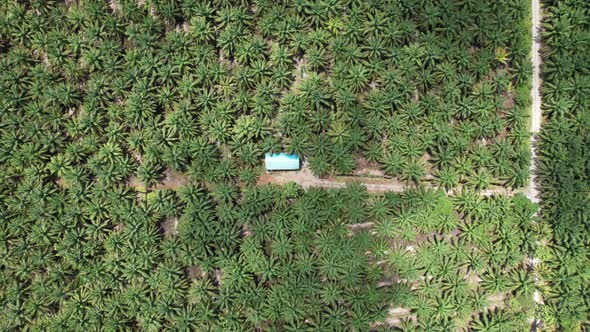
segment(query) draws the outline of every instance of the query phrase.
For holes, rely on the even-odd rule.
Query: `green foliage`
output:
[[[279,4],[264,1],[253,6],[246,1],[203,3],[152,0],[140,6],[127,0],[109,6],[92,0],[75,5],[54,0],[45,5],[2,3],[2,51],[2,108],[4,129],[10,132],[15,124],[29,123],[27,131],[7,139],[5,150],[10,152],[14,143],[36,142],[32,121],[41,122],[51,130],[44,130],[42,148],[52,155],[83,136],[92,135],[99,145],[105,137],[129,142],[120,148],[151,160],[137,169],[145,181],[155,183],[164,166],[180,171],[197,158],[190,149],[192,140],[199,138],[229,147],[234,158],[247,165],[256,164],[264,153],[284,149],[308,158],[315,174],[352,173],[359,155],[380,163],[387,174],[411,182],[420,182],[429,173],[440,175],[440,184],[449,189],[465,183],[480,188],[497,182],[518,188],[525,183],[528,169],[517,153],[527,139],[518,134],[526,129],[527,98],[520,98],[527,76],[528,32],[519,25],[526,17],[526,2],[428,4],[421,6],[382,2],[370,3],[340,1]],[[497,159],[483,157],[479,151],[502,141],[509,147]],[[475,163],[488,172],[472,174],[455,173],[455,163]],[[15,163],[21,165],[42,146],[28,146],[24,151],[13,151]],[[62,158],[53,158],[52,171],[61,176],[66,165]],[[13,109],[26,119],[24,123],[13,118]],[[121,176],[108,173],[111,180]],[[331,148],[320,147],[322,140]]]
[[[522,199],[482,198],[474,191],[498,184],[516,188],[525,185],[528,176],[527,97],[529,31],[520,26],[528,9],[525,1],[401,2],[375,1],[239,1],[88,0],[82,1],[0,1],[0,329],[5,330],[263,330],[368,330],[385,321],[389,304],[411,308],[419,323],[405,318],[403,328],[433,330],[492,326],[520,330],[524,305],[515,300],[531,294],[531,275],[524,272],[522,256],[534,248],[530,219],[534,209]],[[452,200],[442,192],[419,188],[399,195],[370,196],[362,185],[350,182],[343,190],[329,191],[289,183],[284,187],[256,186],[264,152],[291,152],[306,158],[315,175],[352,174],[360,156],[379,165],[388,176],[419,185],[431,174],[442,188],[467,187]],[[579,296],[587,276],[555,268],[561,298],[574,299],[555,316],[583,318],[585,296]],[[550,82],[567,90],[547,93],[547,101],[557,114],[585,106],[575,88],[584,89],[584,80]],[[576,219],[585,205],[575,203],[554,232],[577,251],[587,242]],[[552,125],[560,132],[575,128],[577,137],[555,143],[579,153],[584,145],[586,117],[566,117]],[[506,309],[486,312],[488,291],[503,291]],[[584,258],[568,253],[560,264],[583,265]],[[549,78],[571,70],[567,63],[546,71]],[[470,274],[482,275],[482,286],[472,287],[466,278]],[[359,230],[349,224],[375,225],[372,230]],[[386,278],[396,281],[391,287],[378,286]],[[581,200],[583,190],[566,194]],[[569,328],[569,319],[557,318],[558,323]],[[585,15],[571,14],[574,23]],[[579,186],[566,179],[567,188]]]
[[[523,187],[527,177],[526,157],[518,154],[527,141],[520,133],[526,130],[527,98],[518,98],[528,78],[528,32],[520,26],[527,10],[526,1],[433,4],[420,5],[383,2],[336,1],[277,4],[267,0],[252,5],[249,1],[200,3],[193,1],[149,1],[141,5],[127,0],[109,5],[95,1],[73,4],[58,1],[2,4],[2,98],[3,124],[12,123],[13,110],[26,119],[46,125],[41,146],[29,146],[21,151],[12,151],[14,143],[36,142],[33,124],[2,145],[17,165],[25,165],[35,152],[54,154],[89,133],[100,145],[105,138],[128,141],[119,148],[151,161],[141,161],[137,171],[143,180],[154,185],[165,166],[180,171],[197,158],[190,149],[192,139],[202,138],[228,149],[241,165],[256,165],[265,152],[284,150],[306,157],[316,175],[353,172],[360,154],[380,164],[387,174],[409,182],[421,182],[429,174],[437,174],[443,187],[452,188],[464,183],[479,189],[497,183]],[[488,157],[498,151],[479,152],[501,141],[509,145],[504,154],[496,159]],[[474,163],[486,172],[458,173],[455,164]],[[51,171],[62,177],[68,163],[61,158],[53,158]],[[112,181],[122,177],[108,169],[107,180]]]
[[[468,327],[474,330],[492,330],[497,327],[503,330],[517,330],[526,329],[533,310],[532,295],[536,288],[533,276],[524,261],[533,250],[527,243],[536,241],[535,233],[529,231],[537,207],[521,194],[513,197],[494,196],[478,200],[477,204],[469,207],[471,214],[464,214],[463,200],[473,200],[470,194],[459,195],[452,200],[440,191],[422,189],[405,192],[401,197],[389,196],[372,199],[372,206],[389,206],[384,215],[374,215],[376,239],[373,243],[371,255],[383,261],[387,278],[394,283],[406,283],[412,286],[407,298],[397,305],[409,308],[416,316],[418,325],[426,329],[433,329],[438,325]],[[390,243],[390,249],[383,249],[383,243]]]
[[[587,38],[590,28],[587,18],[589,14],[587,4],[579,1],[556,2],[548,0],[545,5],[546,16],[544,20],[542,36],[545,44],[542,49],[543,63],[542,69],[543,81],[542,97],[544,114],[546,118],[540,137],[538,166],[541,191],[541,208],[543,221],[552,227],[552,233],[546,237],[552,241],[554,252],[545,262],[551,270],[544,271],[544,277],[550,284],[544,295],[548,307],[544,314],[550,317],[551,326],[564,331],[587,330],[590,310],[588,304],[590,297],[587,291],[588,276],[590,230],[588,220],[590,205],[588,193],[590,189],[590,170],[588,166],[590,139],[590,111],[588,101],[588,73],[590,45]]]
[[[211,192],[196,184],[181,187],[178,191],[156,190],[147,194],[145,204],[125,191],[92,191],[81,203],[72,194],[72,190],[46,185],[19,206],[8,200],[2,200],[5,221],[2,225],[3,283],[1,320],[6,328],[46,326],[70,329],[116,326],[144,329],[159,328],[182,329],[211,328],[244,330],[258,328],[284,329],[294,325],[306,328],[321,326],[341,329],[352,324],[365,331],[371,322],[383,319],[387,302],[386,288],[376,287],[383,273],[364,253],[372,246],[372,238],[367,232],[351,237],[343,222],[347,213],[344,204],[340,210],[331,208],[344,202],[364,204],[367,196],[362,187],[352,186],[346,190],[330,192],[314,189],[304,192],[296,185],[255,187],[243,192],[229,184],[221,183]],[[178,226],[169,231],[165,218],[177,218]],[[35,220],[37,213],[43,213],[43,218]]]

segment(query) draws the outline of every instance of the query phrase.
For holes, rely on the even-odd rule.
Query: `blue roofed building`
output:
[[[265,166],[267,171],[296,170],[300,169],[300,161],[297,155],[283,153],[273,154],[267,153],[265,156]]]

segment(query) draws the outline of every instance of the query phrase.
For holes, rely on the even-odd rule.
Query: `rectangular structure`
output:
[[[300,168],[300,164],[299,157],[295,155],[283,153],[273,154],[267,153],[265,156],[265,166],[267,171],[290,170],[297,170]]]

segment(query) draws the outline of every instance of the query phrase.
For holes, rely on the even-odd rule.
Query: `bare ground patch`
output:
[[[410,309],[406,308],[398,307],[394,307],[389,309],[388,314],[388,318],[387,316],[386,323],[390,326],[394,326],[399,327],[402,319],[411,318],[416,324],[417,320],[416,315],[412,315]]]
[[[162,223],[161,222],[160,227],[165,235],[176,235],[177,233],[178,219],[176,218],[169,218]]]
[[[156,189],[165,189],[178,190],[182,186],[188,183],[189,179],[187,175],[181,172],[177,171],[171,171],[167,171],[164,179],[161,183],[156,186]]]
[[[164,178],[161,182],[151,187],[151,189],[160,190],[166,189],[173,190],[178,190],[182,186],[190,182],[189,177],[185,174],[179,171],[167,170]],[[129,186],[134,188],[139,192],[144,192],[147,190],[147,186],[136,176],[133,176],[129,179],[128,184]]]
[[[192,279],[199,278],[199,279],[204,277],[205,275],[205,274],[201,268],[197,265],[194,265],[187,268],[188,277]]]
[[[505,294],[503,293],[496,293],[489,296],[488,297],[488,308],[492,310],[496,308],[500,308],[504,307]]]

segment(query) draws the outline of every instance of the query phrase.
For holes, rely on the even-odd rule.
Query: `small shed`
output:
[[[283,153],[273,154],[267,153],[265,156],[265,166],[267,171],[292,170],[298,170],[300,167],[300,161],[297,155]]]

